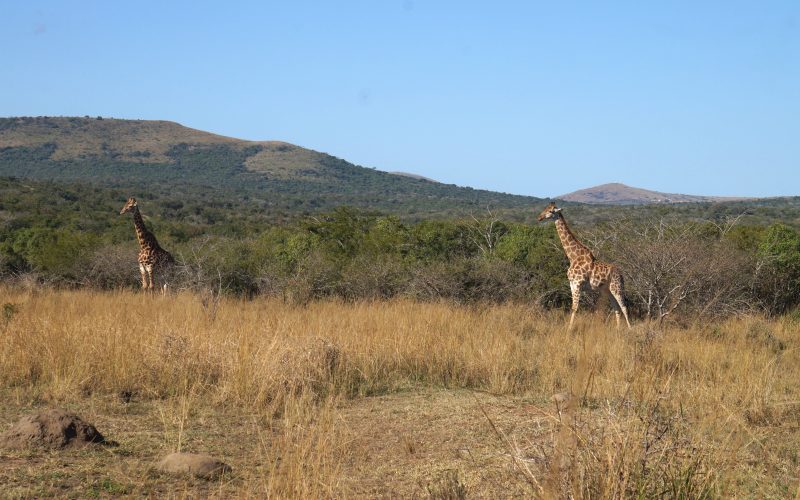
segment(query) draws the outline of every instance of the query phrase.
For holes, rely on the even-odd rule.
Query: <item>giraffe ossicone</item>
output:
[[[154,273],[155,270],[162,270],[175,264],[175,261],[171,254],[160,246],[154,235],[146,228],[135,198],[130,197],[120,211],[120,215],[128,213],[132,213],[136,233],[140,248],[138,256],[139,269],[141,274],[142,288],[149,291],[153,291],[155,282]],[[166,283],[163,283],[162,293],[166,292]]]
[[[617,325],[620,325],[620,311],[630,329],[630,324],[623,294],[623,279],[620,270],[615,266],[608,263],[597,261],[591,251],[576,238],[567,225],[560,208],[551,202],[538,216],[538,222],[550,220],[554,221],[562,246],[570,262],[567,274],[569,280],[572,298],[571,314],[569,324],[571,329],[579,304],[582,286],[587,283],[594,290],[599,290],[610,294],[615,311]]]

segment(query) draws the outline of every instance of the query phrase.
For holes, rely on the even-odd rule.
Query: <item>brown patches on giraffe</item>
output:
[[[540,214],[536,220],[540,221],[553,220],[564,250],[570,262],[570,266],[567,271],[572,297],[572,303],[569,327],[571,329],[579,304],[582,285],[587,284],[594,290],[599,290],[604,293],[608,292],[613,298],[612,304],[614,308],[617,325],[620,326],[620,311],[624,317],[627,325],[630,329],[630,324],[626,307],[624,303],[622,274],[616,266],[608,263],[596,261],[594,256],[590,250],[578,241],[567,225],[560,208],[551,202]]]
[[[138,259],[139,267],[143,289],[152,291],[154,287],[154,271],[158,269],[164,269],[173,265],[175,261],[170,253],[160,247],[155,237],[146,227],[144,223],[135,198],[131,197],[126,203],[120,211],[120,215],[128,213],[132,213],[136,233],[140,248]]]

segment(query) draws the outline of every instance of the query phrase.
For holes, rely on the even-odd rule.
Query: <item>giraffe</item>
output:
[[[587,282],[593,290],[599,290],[604,293],[608,293],[613,297],[612,305],[616,304],[615,313],[618,328],[620,324],[620,310],[629,329],[631,327],[623,295],[623,278],[618,268],[612,264],[597,261],[591,251],[577,240],[567,225],[560,209],[552,201],[541,213],[538,217],[538,221],[554,220],[555,224],[563,248],[570,262],[567,274],[571,288],[572,300],[571,314],[568,329],[571,329],[579,304],[582,286]]]
[[[174,265],[174,259],[170,253],[160,247],[155,237],[146,227],[140,213],[136,199],[131,196],[120,211],[120,215],[128,213],[133,213],[133,219],[136,233],[140,248],[138,256],[139,269],[141,274],[142,288],[152,292],[155,281],[153,275],[154,268],[163,268]],[[166,289],[166,284],[164,284],[164,292]]]

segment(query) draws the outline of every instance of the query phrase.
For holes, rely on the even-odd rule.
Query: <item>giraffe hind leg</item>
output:
[[[617,328],[620,324],[619,309],[616,298],[612,295],[610,284],[604,283],[598,287],[599,295],[596,308],[600,311],[605,311],[609,305],[614,312],[616,320]],[[604,312],[603,313],[603,317],[607,318]]]
[[[616,327],[618,330],[620,327],[620,315],[621,310],[619,305],[619,301],[617,299],[609,290],[609,295],[611,298],[610,300],[612,308],[614,312],[615,317]]]
[[[626,322],[628,328],[631,328],[626,306],[625,307],[624,298],[622,292],[621,279],[619,283],[615,281],[610,285],[609,289],[616,303],[617,307],[615,311],[618,327],[620,323],[619,313],[622,313]]]

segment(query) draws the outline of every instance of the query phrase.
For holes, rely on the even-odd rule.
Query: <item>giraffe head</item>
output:
[[[561,209],[556,206],[555,203],[551,202],[547,206],[540,214],[537,219],[539,222],[549,220],[555,220],[561,216]]]
[[[137,202],[135,198],[131,197],[127,200],[127,201],[125,205],[123,207],[120,212],[120,215],[134,211],[137,206]]]

